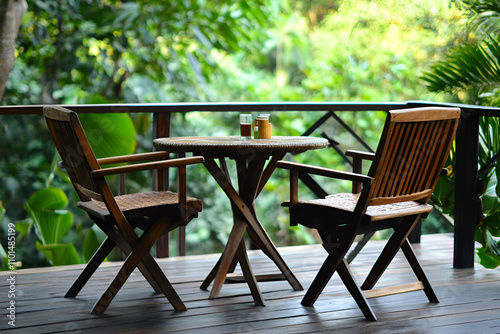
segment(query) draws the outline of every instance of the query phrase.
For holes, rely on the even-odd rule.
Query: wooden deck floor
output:
[[[199,285],[216,261],[219,255],[210,255],[163,259],[159,262],[188,308],[187,312],[175,312],[164,297],[154,293],[139,272],[134,273],[124,286],[103,316],[93,316],[88,312],[116,272],[119,263],[108,263],[101,267],[77,298],[67,299],[62,297],[82,267],[78,266],[19,270],[15,276],[16,299],[8,298],[9,285],[7,281],[12,273],[0,272],[0,297],[2,313],[0,329],[3,333],[48,333],[72,331],[82,333],[315,333],[323,332],[360,333],[500,333],[500,270],[487,270],[478,265],[473,269],[452,269],[452,252],[453,240],[451,235],[426,235],[415,249],[440,300],[440,304],[430,304],[421,291],[369,300],[378,318],[377,322],[366,321],[336,274],[313,308],[299,305],[304,291],[295,292],[285,281],[258,283],[267,303],[265,307],[254,306],[247,284],[228,284],[223,286],[220,299],[208,300],[209,292],[200,290]],[[281,247],[279,251],[307,290],[325,256],[324,250],[319,246]],[[377,286],[413,282],[414,277],[402,256],[398,256]],[[353,274],[362,279],[382,246],[381,242],[371,241],[352,263]],[[259,251],[251,251],[250,258],[255,273],[275,273],[275,266]],[[16,312],[15,327],[8,325],[7,310],[10,300],[15,300]]]

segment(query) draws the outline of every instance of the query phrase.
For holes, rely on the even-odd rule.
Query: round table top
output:
[[[300,152],[308,150],[324,148],[328,145],[328,141],[324,138],[301,136],[274,136],[270,139],[259,139],[241,140],[239,136],[229,136],[225,137],[173,137],[159,138],[152,141],[155,148],[174,153],[193,152],[200,154],[223,156],[242,155],[257,151],[270,153],[283,152]]]

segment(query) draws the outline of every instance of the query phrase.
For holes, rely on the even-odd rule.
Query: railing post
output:
[[[471,114],[465,114],[462,110],[462,116],[457,130],[456,141],[456,159],[455,202],[454,246],[454,268],[472,268],[474,265],[475,239],[475,228],[477,221],[477,197],[478,173],[478,162],[479,124],[479,116]]]
[[[159,112],[157,113],[153,113],[153,139],[157,138],[166,137],[170,137],[170,130],[171,112]],[[168,169],[161,169],[153,173],[153,189],[160,191],[169,189],[169,178]],[[162,236],[157,240],[156,245],[156,256],[160,258],[169,256],[169,234],[167,233]]]

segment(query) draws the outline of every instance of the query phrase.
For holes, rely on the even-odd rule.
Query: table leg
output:
[[[258,196],[271,176],[275,169],[278,161],[282,160],[285,155],[285,153],[280,153],[272,156],[270,161],[263,172],[260,181],[256,195],[256,197]]]
[[[217,273],[222,257],[219,257],[219,259],[216,264],[212,269],[208,275],[205,279],[200,287],[200,289],[205,290],[207,290],[209,286],[214,279]]]
[[[239,220],[235,221],[224,251],[221,258],[218,266],[217,273],[213,281],[213,285],[208,299],[213,299],[218,297],[227,275],[229,269],[236,255],[238,248],[243,240],[243,236],[247,225],[243,222]]]
[[[302,291],[303,288],[298,280],[286,264],[269,237],[267,233],[264,229],[259,223],[255,221],[249,220],[249,224],[251,229],[255,232],[256,237],[261,241],[263,246],[262,250],[277,266],[283,274],[290,284],[295,291]]]
[[[247,231],[252,239],[271,260],[276,264],[295,291],[301,291],[303,288],[298,280],[286,264],[277,250],[274,244],[263,227],[257,219],[255,211],[255,200],[276,167],[276,164],[285,154],[279,154],[272,156],[271,160],[265,168],[265,161],[270,157],[267,155],[261,155],[257,154],[252,160],[248,161],[248,165],[245,170],[242,163],[238,170],[244,170],[244,177],[240,175],[239,180],[245,180],[240,185],[240,195],[243,201],[248,204],[252,216],[244,215],[250,228]]]
[[[243,239],[242,239],[238,248],[237,255],[239,259],[240,265],[245,279],[248,284],[255,303],[258,306],[265,306],[265,303],[257,283],[257,280],[251,268],[250,264]]]
[[[204,165],[224,191],[234,205],[233,211],[236,207],[244,218],[243,220],[236,219],[227,244],[220,260],[216,266],[217,270],[214,280],[214,284],[209,298],[216,298],[219,294],[221,288],[234,257],[238,246],[243,237],[243,233],[247,226],[251,227],[254,239],[259,241],[256,243],[261,247],[264,253],[269,256],[282,272],[295,291],[303,290],[302,286],[283,260],[267,233],[257,219],[254,208],[254,201],[256,196],[261,189],[261,178],[263,169],[268,156],[257,156],[246,165],[246,162],[238,161],[238,169],[240,194],[238,194],[222,169],[217,166],[213,158],[205,157]],[[207,288],[213,274],[213,270],[201,286]],[[267,179],[272,170],[266,169]],[[235,213],[234,218],[240,214]]]

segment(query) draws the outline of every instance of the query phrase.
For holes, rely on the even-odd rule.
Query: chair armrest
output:
[[[96,177],[112,175],[121,174],[140,171],[157,169],[173,167],[177,167],[200,163],[204,162],[204,158],[199,156],[193,156],[195,157],[180,158],[158,161],[152,162],[142,163],[131,165],[122,166],[100,169],[92,171],[92,175]]]
[[[294,214],[295,206],[298,202],[298,177],[300,172],[317,175],[339,179],[348,180],[359,183],[371,183],[372,178],[361,174],[340,171],[321,167],[285,161],[280,161],[276,164],[278,168],[286,169],[290,170],[290,203],[289,207],[290,215],[290,225],[295,227],[298,223]]]
[[[354,173],[341,171],[327,168],[292,162],[284,161],[280,161],[276,164],[278,168],[287,169],[294,171],[317,175],[334,178],[345,180],[354,181],[364,183],[370,183],[372,179],[371,177],[361,174]]]
[[[121,163],[132,162],[136,162],[150,160],[161,160],[169,158],[169,153],[165,151],[160,151],[156,152],[151,152],[136,154],[119,156],[100,158],[95,160],[101,165],[104,165]],[[64,164],[61,160],[58,164],[58,167],[62,169],[66,169]]]
[[[109,157],[97,159],[97,162],[101,165],[114,164],[118,163],[131,162],[139,162],[139,161],[167,159],[169,157],[169,153],[165,151],[160,151],[156,152],[151,152],[119,156]]]

